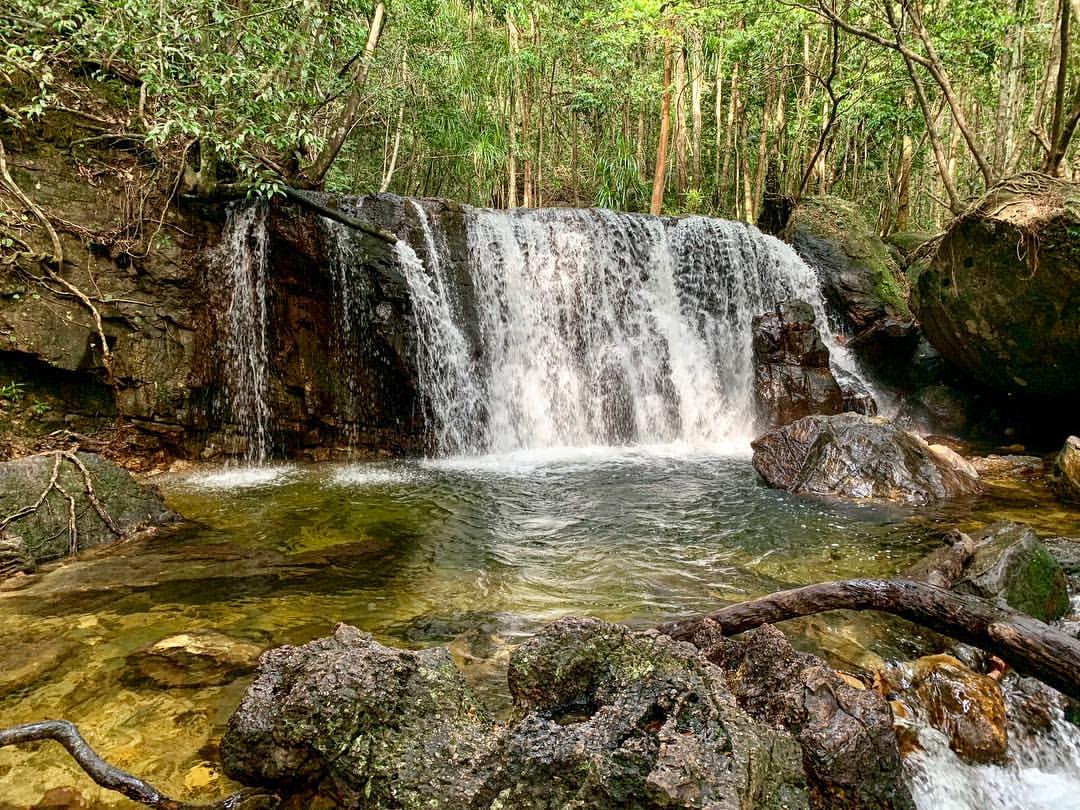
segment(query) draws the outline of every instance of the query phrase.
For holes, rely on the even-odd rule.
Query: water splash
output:
[[[271,445],[270,430],[268,339],[267,268],[268,258],[267,207],[264,201],[247,206],[233,205],[229,207],[221,242],[214,252],[214,261],[225,277],[225,284],[230,296],[226,309],[223,352],[225,364],[225,383],[229,409],[245,446],[244,458],[247,463],[262,463],[267,459]]]
[[[1067,722],[1057,707],[1049,728],[1028,739],[1022,739],[1010,728],[1009,759],[1005,765],[978,765],[965,762],[952,752],[944,735],[927,727],[919,729],[918,739],[924,751],[909,756],[905,761],[916,805],[921,810],[1063,810],[1080,807],[1080,795],[1077,791],[1080,772],[1080,729]]]
[[[422,207],[411,201],[422,225],[427,267],[405,245],[399,248],[417,313],[420,388],[431,411],[439,449],[443,454],[488,453],[599,445],[684,443],[691,446],[745,445],[754,434],[753,370],[750,321],[782,300],[798,297],[811,303],[821,325],[829,323],[815,273],[786,245],[748,225],[700,217],[671,220],[599,210],[543,209],[504,212],[476,209],[467,210],[469,283],[475,296],[476,328],[466,330]],[[849,354],[824,330],[835,364],[859,375]],[[478,345],[473,349],[467,336],[475,333]]]

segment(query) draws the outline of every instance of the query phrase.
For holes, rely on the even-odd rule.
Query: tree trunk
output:
[[[301,178],[306,186],[318,187],[323,183],[325,176],[336,159],[355,123],[363,97],[363,90],[375,51],[383,28],[385,17],[385,4],[379,1],[375,7],[362,57],[356,61],[352,74],[352,89],[344,107],[331,126],[326,145],[309,168],[304,170]]]
[[[997,655],[1020,673],[1034,677],[1074,699],[1080,699],[1080,641],[1035,619],[984,600],[913,580],[876,580],[857,579],[825,583],[787,590],[733,605],[710,614],[705,618],[720,625],[724,636],[734,635],[762,625],[831,610],[874,610],[896,615]],[[690,640],[700,620],[668,623],[658,629],[677,639]]]
[[[690,187],[701,189],[703,179],[702,170],[702,144],[703,122],[702,102],[704,93],[704,60],[702,36],[700,31],[696,30],[692,36],[690,65],[691,73],[691,146],[692,174],[690,180]]]
[[[1015,135],[1015,119],[1023,69],[1023,50],[1025,34],[1024,20],[1026,0],[1014,0],[1013,11],[1014,18],[1009,26],[999,62],[999,82],[998,105],[996,113],[995,170],[1002,177],[1012,165],[1016,142]]]
[[[663,206],[670,132],[670,111],[672,74],[674,53],[670,38],[665,37],[660,119],[660,127],[650,207],[650,214],[659,215]]]
[[[686,117],[686,103],[687,63],[685,44],[681,43],[676,52],[674,90],[674,100],[675,122],[674,133],[676,153],[676,191],[681,199],[687,188],[687,163],[689,139]]]
[[[508,106],[508,144],[507,179],[507,208],[517,208],[517,123],[518,87],[517,68],[516,64],[511,67]],[[506,20],[508,45],[511,54],[517,54],[519,46],[519,35],[518,30],[511,17],[507,16]]]

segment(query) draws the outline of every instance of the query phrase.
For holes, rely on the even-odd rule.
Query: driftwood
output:
[[[349,216],[339,210],[322,205],[303,192],[286,185],[280,187],[286,197],[300,205],[309,209],[320,215],[372,236],[390,244],[395,244],[398,240],[395,235],[376,226]]]
[[[218,802],[208,805],[187,804],[167,797],[150,784],[107,763],[92,749],[72,723],[62,720],[49,720],[0,730],[0,747],[50,740],[60,743],[71,755],[76,762],[99,786],[119,793],[134,801],[159,810],[239,810],[243,807],[276,807],[279,802],[277,797],[262,790],[252,789],[241,790]]]
[[[837,609],[882,611],[901,617],[996,655],[1020,673],[1031,676],[1075,699],[1080,700],[1080,641],[1037,620],[977,597],[952,592],[936,586],[911,580],[854,579],[817,584],[776,593],[726,607],[705,617],[720,625],[724,635],[734,635],[763,625]],[[661,631],[676,638],[690,640],[701,619],[674,622],[659,626]]]

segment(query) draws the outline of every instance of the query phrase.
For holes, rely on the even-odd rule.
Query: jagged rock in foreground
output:
[[[914,807],[901,774],[900,756],[890,708],[879,693],[852,685],[854,680],[843,678],[816,656],[795,651],[781,632],[767,624],[736,639],[724,638],[717,624],[706,620],[697,627],[693,642],[704,649],[707,658],[722,667],[736,700],[755,720],[790,731],[800,744],[814,808],[904,810]]]
[[[789,425],[770,431],[752,442],[754,467],[770,486],[801,494],[840,496],[861,499],[879,499],[918,504],[979,492],[979,482],[967,470],[931,450],[925,441],[883,418],[848,413],[831,416],[808,416]]]
[[[873,399],[855,378],[849,375],[844,378],[846,389],[830,368],[828,349],[822,341],[811,306],[801,300],[778,303],[775,310],[754,318],[752,343],[755,366],[755,396],[761,416],[772,426],[781,426],[811,414],[834,414],[850,410],[873,413],[877,411]]]
[[[386,648],[356,629],[341,624],[332,636],[298,647],[281,647],[262,656],[257,677],[231,720],[221,748],[227,774],[246,783],[271,786],[291,796],[289,807],[321,802],[348,808],[520,808],[524,810],[587,807],[593,810],[683,808],[719,810],[861,808],[868,810],[908,810],[912,803],[899,778],[899,757],[883,699],[849,688],[816,659],[801,656],[764,631],[743,644],[745,660],[755,655],[754,686],[743,691],[782,696],[782,716],[759,717],[740,708],[725,673],[692,644],[595,620],[566,618],[551,625],[513,652],[507,676],[517,715],[512,725],[499,727],[483,714],[445,650],[404,651]],[[781,643],[801,680],[787,684],[788,668],[774,665]],[[731,683],[749,684],[749,670]]]
[[[6,526],[0,527],[0,577],[28,568],[29,564],[62,557],[70,552],[124,539],[143,529],[176,521],[178,516],[168,509],[157,492],[139,483],[123,468],[95,454],[80,452],[73,454],[44,453],[0,463],[0,521],[7,520]],[[75,537],[70,534],[72,508],[74,512]]]
[[[952,223],[932,253],[912,266],[910,273],[916,279],[913,303],[926,336],[944,357],[980,383],[1003,391],[1066,401],[1080,392],[1080,185],[1034,173],[1027,173],[1000,182]]]

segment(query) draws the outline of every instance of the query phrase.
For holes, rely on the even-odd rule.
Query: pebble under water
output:
[[[209,628],[265,646],[311,641],[344,620],[372,633],[382,642],[406,646],[446,645],[494,713],[506,713],[505,663],[514,644],[561,614],[590,615],[642,627],[796,584],[857,575],[893,575],[926,552],[944,527],[987,522],[1002,508],[1012,516],[1046,514],[1035,496],[984,497],[937,511],[800,498],[762,487],[745,454],[668,445],[628,449],[580,448],[414,462],[206,469],[158,479],[171,505],[192,521],[151,538],[55,564],[21,590],[0,593],[0,631],[14,660],[0,675],[0,726],[55,716],[77,722],[104,757],[172,794],[192,801],[224,795],[233,787],[219,771],[215,745],[249,678],[218,687],[167,689],[133,681],[124,668],[127,655],[170,634]],[[964,766],[944,749],[911,764],[920,808],[1069,808],[1080,794],[1080,749],[1074,727],[1058,724],[1052,743],[1029,745],[1009,768]],[[788,623],[785,629],[799,647],[822,653],[836,666],[873,668],[881,657],[908,659],[930,650],[931,639],[905,622],[869,615],[831,614]],[[93,786],[57,746],[0,750],[5,807],[31,807],[50,789],[72,786],[95,807],[134,806]]]

